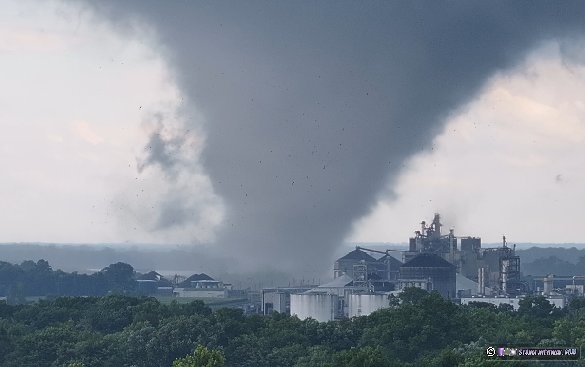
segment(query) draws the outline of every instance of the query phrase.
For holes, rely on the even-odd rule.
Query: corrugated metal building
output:
[[[438,291],[444,298],[452,299],[456,297],[456,266],[439,256],[431,253],[421,253],[404,264],[400,268],[400,288],[403,289],[414,283],[427,284],[425,290],[433,290]]]
[[[372,276],[380,279],[384,279],[386,266],[370,255],[363,251],[357,249],[350,252],[337,260],[334,264],[334,278],[337,278],[345,274],[354,279],[355,279],[354,272],[354,265],[364,264],[367,266],[368,276]]]

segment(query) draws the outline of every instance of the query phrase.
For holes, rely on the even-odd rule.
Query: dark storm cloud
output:
[[[314,265],[328,264],[330,255],[348,233],[353,222],[369,211],[382,187],[396,175],[403,161],[414,153],[426,149],[450,113],[474,96],[488,77],[498,70],[514,66],[536,43],[550,38],[572,36],[585,26],[585,2],[477,1],[380,2],[296,1],[202,2],[180,1],[141,1],[91,2],[101,15],[120,26],[135,17],[155,27],[162,48],[175,74],[176,80],[192,105],[205,115],[207,140],[202,160],[217,192],[226,201],[229,211],[219,242],[243,262],[254,264],[272,262],[287,269],[315,270]]]
[[[179,193],[170,193],[167,197],[162,200],[159,206],[159,216],[156,225],[156,229],[166,229],[171,227],[184,225],[189,221],[194,224],[200,220],[196,215],[197,213],[197,209],[190,205],[188,199]]]
[[[164,117],[162,113],[158,112],[150,116],[155,122],[155,130],[150,134],[149,139],[144,149],[144,155],[137,158],[137,169],[140,174],[147,167],[153,165],[158,165],[166,174],[175,176],[177,172],[178,166],[182,163],[180,151],[185,142],[184,136],[173,136],[169,138],[163,137]]]

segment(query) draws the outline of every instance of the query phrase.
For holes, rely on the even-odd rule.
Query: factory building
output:
[[[520,265],[520,258],[515,253],[515,248],[508,247],[504,235],[502,247],[482,249],[478,261],[478,275],[477,279],[480,287],[479,294],[486,294],[485,287],[490,287],[498,293],[505,295],[516,295],[524,293],[528,290],[527,284],[521,280]]]
[[[226,286],[223,282],[215,280],[206,274],[202,273],[200,274],[194,274],[179,284],[174,288],[173,293],[177,297],[200,298],[226,298],[230,287]]]
[[[584,296],[585,284],[585,276],[581,275],[571,276],[573,275],[559,275],[549,274],[545,276],[532,276],[528,277],[532,286],[536,293],[547,297],[560,295],[571,296]]]
[[[517,308],[518,296],[528,291],[527,283],[521,280],[520,259],[515,252],[515,247],[508,247],[504,236],[501,248],[483,248],[479,237],[457,237],[451,228],[447,234],[442,234],[440,216],[436,213],[429,227],[423,220],[421,227],[409,241],[409,249],[402,252],[403,263],[390,254],[393,250],[384,251],[357,246],[354,250],[334,262],[333,272],[334,280],[328,283],[308,288],[276,288],[264,289],[262,293],[262,308],[264,315],[273,312],[289,313],[302,319],[309,318],[324,321],[368,315],[378,310],[390,307],[390,295],[410,287],[414,287],[437,292],[446,299],[457,300],[467,303],[471,300],[494,300],[493,303],[507,303]],[[551,282],[547,277],[544,281],[544,293],[554,296]],[[585,286],[573,283],[571,292],[580,293]],[[382,254],[377,259],[372,254]]]
[[[459,273],[464,276],[477,282],[478,276],[479,263],[481,256],[481,238],[475,237],[462,237],[460,240],[460,246],[459,265]]]
[[[175,275],[173,279],[168,279],[156,271],[151,271],[145,274],[141,274],[136,278],[137,286],[137,292],[142,295],[194,298],[227,298],[236,295],[242,297],[243,293],[241,290],[232,290],[231,284],[216,280],[204,273],[198,274],[194,274],[187,278],[183,276]]]
[[[508,247],[504,235],[502,246],[494,248],[482,248],[481,238],[468,236],[464,237],[457,237],[452,228],[447,235],[442,234],[440,218],[440,214],[435,214],[433,220],[429,226],[423,220],[420,230],[415,231],[415,236],[409,239],[409,250],[403,253],[403,259],[405,263],[422,254],[433,254],[442,258],[455,266],[456,272],[461,280],[467,279],[477,283],[477,290],[472,290],[467,286],[461,289],[456,286],[457,290],[466,294],[495,295],[518,295],[524,293],[528,290],[528,285],[521,280],[520,265],[520,259],[515,252],[515,247]],[[414,285],[424,288],[425,284],[410,282]],[[407,284],[404,278],[401,284]],[[429,283],[425,287],[431,287]]]
[[[400,267],[403,263],[397,259],[393,256],[387,253],[377,261],[385,265],[384,280],[394,281],[398,280]]]
[[[355,271],[361,275],[363,271],[361,267],[365,266],[366,272],[366,278],[372,281],[380,282],[387,281],[394,281],[398,279],[399,273],[399,268],[403,263],[390,254],[390,250],[382,251],[364,248],[356,245],[356,249],[335,261],[333,274],[335,278],[345,275],[357,280],[359,274],[354,274]],[[385,255],[377,259],[366,252],[379,253]]]
[[[481,238],[469,236],[457,237],[453,228],[447,234],[443,234],[440,214],[435,214],[429,226],[422,220],[420,230],[415,231],[415,236],[409,239],[409,250],[402,252],[403,265],[390,254],[390,250],[382,251],[359,247],[336,261],[334,267],[334,275],[349,274],[354,280],[354,286],[359,286],[370,291],[389,291],[411,287],[417,287],[431,291],[435,290],[447,298],[452,299],[476,295],[489,296],[515,296],[528,292],[528,284],[521,279],[520,266],[520,259],[515,252],[515,246],[509,247],[504,236],[502,246],[494,248],[482,248]],[[378,260],[366,252],[385,254]],[[383,280],[387,283],[382,285],[375,283]]]
[[[427,226],[425,221],[421,221],[421,230],[415,231],[415,237],[409,238],[409,250],[403,253],[403,261],[407,262],[416,256],[421,253],[432,253],[437,255],[454,264],[459,262],[459,253],[457,250],[457,239],[454,234],[454,229],[450,230],[448,235],[442,235],[441,231],[440,214],[435,214],[430,226]]]
[[[409,249],[402,253],[403,262],[410,265],[405,267],[395,263],[388,266],[383,273],[379,264],[388,259],[394,259],[388,251],[381,251],[358,247],[344,258],[347,270],[352,264],[356,270],[358,256],[363,259],[367,259],[365,266],[375,267],[376,271],[367,270],[369,283],[373,283],[375,274],[382,274],[387,281],[394,284],[394,287],[388,286],[383,290],[402,289],[409,287],[417,287],[429,290],[437,290],[441,289],[440,293],[452,299],[464,296],[481,295],[514,296],[528,292],[528,284],[521,279],[520,266],[520,259],[515,252],[515,246],[509,247],[504,236],[502,246],[494,248],[482,248],[481,238],[469,236],[459,237],[455,235],[454,229],[450,229],[447,234],[443,234],[440,214],[435,214],[430,225],[422,220],[420,229],[415,231],[415,235],[409,239]],[[426,255],[425,259],[433,258],[432,263],[437,267],[418,267],[410,262],[419,257],[418,263],[426,262],[420,255]],[[378,264],[372,261],[373,256],[366,254],[360,254],[358,250],[383,253],[384,257],[377,260]],[[347,257],[355,259],[354,263],[348,263]],[[446,267],[447,262],[455,268]],[[453,277],[453,268],[456,275]],[[428,276],[431,272],[434,276]],[[338,265],[335,270],[340,269]]]
[[[352,251],[335,261],[334,266],[334,279],[346,275],[354,279],[354,268],[356,265],[365,264],[367,267],[369,277],[384,278],[384,274],[386,267],[384,263],[380,262],[372,256],[367,253],[356,248],[356,249]]]
[[[436,291],[449,300],[456,298],[456,266],[435,253],[421,253],[408,261],[400,267],[400,289],[414,286],[422,288],[428,291]]]

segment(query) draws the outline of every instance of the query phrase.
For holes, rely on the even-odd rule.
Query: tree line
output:
[[[154,298],[113,295],[102,297],[65,297],[41,301],[26,305],[10,305],[0,301],[0,365],[8,367],[47,366],[82,367],[104,366],[169,367],[215,366],[266,367],[433,366],[498,366],[498,362],[486,361],[485,348],[491,345],[542,346],[579,346],[585,343],[585,302],[575,299],[569,308],[561,310],[554,308],[543,297],[528,297],[522,300],[518,312],[507,306],[497,307],[484,303],[475,303],[468,306],[457,305],[435,294],[412,288],[405,291],[398,298],[389,300],[393,307],[362,317],[325,323],[275,313],[269,316],[245,315],[238,309],[223,309],[213,312],[201,302],[162,304]],[[521,365],[515,362],[501,362],[506,366]]]
[[[0,297],[6,297],[9,303],[24,303],[25,297],[32,296],[102,296],[112,292],[123,293],[131,293],[137,291],[137,284],[133,267],[128,264],[120,262],[110,265],[98,272],[91,274],[68,273],[60,270],[53,270],[47,261],[41,259],[36,262],[29,260],[25,261],[18,265],[0,261]]]

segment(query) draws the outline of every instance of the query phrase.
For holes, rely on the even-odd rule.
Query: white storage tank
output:
[[[337,295],[321,293],[305,293],[303,294],[291,294],[290,305],[290,309],[291,315],[295,315],[302,320],[309,318],[322,322],[330,321],[334,320],[337,313],[339,297]]]
[[[349,309],[348,316],[350,317],[365,316],[370,314],[380,309],[389,308],[389,300],[387,294],[349,294],[349,300],[348,305]]]

